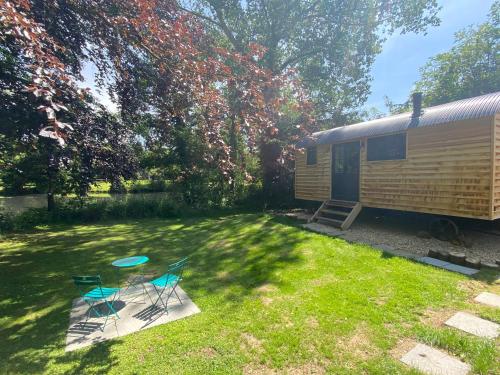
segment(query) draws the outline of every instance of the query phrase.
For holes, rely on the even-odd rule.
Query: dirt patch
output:
[[[328,274],[323,277],[315,279],[310,282],[311,286],[318,287],[329,285],[336,283],[338,280],[339,279],[330,274]]]
[[[325,374],[326,372],[324,368],[324,367],[314,363],[307,363],[302,365],[294,367],[290,367],[285,370],[284,373],[288,375],[318,375]]]
[[[484,291],[485,287],[483,283],[479,281],[475,280],[468,280],[464,281],[460,281],[458,285],[459,289],[465,291],[471,296],[473,295],[475,298],[475,295],[480,293],[480,292]]]
[[[369,329],[367,329],[365,325],[360,325],[354,332],[351,336],[340,339],[338,343],[339,348],[345,353],[349,353],[360,359],[365,360],[380,354],[380,349],[378,348],[371,342]]]
[[[269,293],[277,291],[278,289],[275,285],[269,284],[264,284],[257,288],[256,287],[256,291],[260,293]]]
[[[257,338],[249,333],[245,333],[241,334],[242,341],[241,348],[243,350],[255,350],[259,352],[263,351],[262,345],[262,341]]]
[[[269,306],[274,300],[272,298],[266,297],[260,297],[261,301],[265,306]]]
[[[407,353],[417,345],[417,343],[414,339],[404,338],[406,339],[399,340],[396,345],[391,351],[390,349],[390,355],[394,358],[398,360],[399,360]]]
[[[202,348],[199,352],[203,357],[208,358],[213,358],[217,356],[218,354],[216,350],[214,348],[210,347],[204,347],[206,348]]]
[[[293,322],[292,321],[289,317],[283,317],[282,326],[286,328],[290,328],[294,326]]]
[[[420,321],[424,324],[433,326],[434,327],[439,327],[443,325],[446,320],[447,320],[456,313],[456,309],[452,309],[448,308],[449,309],[442,309],[438,310],[432,309],[427,309],[423,314]]]
[[[386,295],[381,295],[377,296],[369,298],[369,300],[378,306],[382,306],[386,304],[389,301],[390,297]]]
[[[268,367],[264,365],[256,364],[247,364],[243,369],[243,374],[246,375],[273,375],[278,373],[275,370]]]
[[[317,328],[319,327],[319,323],[317,319],[314,317],[308,317],[306,320],[306,325],[311,328]]]
[[[243,374],[248,375],[275,375],[279,374],[294,375],[321,375],[327,373],[324,367],[316,363],[307,363],[302,365],[294,366],[290,366],[280,370],[273,369],[261,364],[249,364],[245,366],[243,370]]]

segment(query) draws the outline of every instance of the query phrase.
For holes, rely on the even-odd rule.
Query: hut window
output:
[[[307,150],[307,165],[315,165],[317,162],[317,147],[315,146],[313,147],[308,147]]]
[[[406,159],[406,134],[397,134],[395,135],[385,136],[372,138],[368,139],[367,150],[367,160],[370,161],[397,160]]]

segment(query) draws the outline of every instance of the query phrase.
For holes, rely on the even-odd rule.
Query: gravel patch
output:
[[[406,253],[410,253],[417,257],[427,255],[429,250],[435,250],[445,252],[456,252],[465,253],[466,257],[478,259],[483,262],[494,263],[500,259],[500,235],[486,233],[482,230],[490,231],[492,226],[500,227],[500,220],[494,223],[482,222],[478,220],[465,220],[457,219],[460,228],[469,246],[465,246],[432,238],[424,238],[418,235],[428,230],[429,217],[403,213],[381,215],[378,211],[364,209],[362,213],[350,228],[342,233],[341,237],[349,242],[364,243],[383,250],[387,248]],[[312,215],[305,213],[299,214],[295,209],[292,215],[285,215],[289,217],[293,216],[298,219],[305,220]],[[486,230],[482,226],[489,226]]]
[[[417,227],[412,231],[405,227],[404,224],[388,223],[384,225],[364,219],[352,226],[343,237],[348,241],[366,243],[376,247],[381,247],[379,245],[389,246],[398,250],[402,250],[408,252],[421,256],[426,256],[429,250],[433,250],[449,252],[458,252],[465,253],[467,257],[474,258],[491,263],[495,263],[496,259],[500,259],[500,236],[464,229],[463,232],[471,246],[467,247],[440,240],[433,238],[425,238],[417,237],[417,233],[421,230]]]

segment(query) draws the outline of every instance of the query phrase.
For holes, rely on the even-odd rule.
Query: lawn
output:
[[[388,255],[365,245],[353,244],[302,230],[287,220],[266,215],[242,214],[229,216],[176,220],[148,220],[69,226],[50,226],[29,234],[19,234],[0,240],[0,373],[145,373],[149,374],[268,373],[272,371],[297,374],[303,373],[368,374],[412,373],[395,359],[398,344],[416,340],[448,351],[472,365],[475,373],[500,373],[498,342],[483,340],[439,325],[440,317],[454,310],[472,311],[477,315],[499,322],[500,314],[492,309],[472,303],[471,298],[480,291],[489,290],[499,293],[500,287],[489,282],[494,275],[484,273],[476,280]],[[115,275],[110,264],[115,258],[146,253],[151,259],[151,271],[162,272],[167,264],[187,254],[192,258],[182,286],[201,310],[201,314],[77,351],[65,354],[64,346],[71,302],[78,295],[70,280],[71,274],[100,272],[105,281],[114,282]]]

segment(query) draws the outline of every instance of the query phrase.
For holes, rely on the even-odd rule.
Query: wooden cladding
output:
[[[316,164],[312,165],[307,165],[307,158],[305,149],[296,151],[295,174],[295,194],[296,198],[300,199],[322,201],[330,199],[331,169],[331,160],[330,145],[318,145],[316,151]]]
[[[409,129],[407,133],[407,160],[398,161],[368,162],[363,154],[361,160],[361,202],[367,206],[445,215],[481,218],[489,218],[491,203],[491,119],[481,119],[431,127]]]
[[[462,121],[443,125],[414,128],[407,131],[406,160],[367,161],[367,138],[361,139],[362,143],[360,161],[360,201],[364,206],[445,215],[486,219],[500,218],[500,113],[493,117]],[[331,199],[331,145],[317,145],[317,165],[307,165],[305,152],[297,151],[295,185],[297,198],[320,201]]]
[[[493,168],[492,178],[493,180],[492,187],[493,185],[493,207],[492,218],[500,218],[500,114],[497,114],[494,119],[493,129],[494,135],[494,141],[492,150],[494,167]]]

